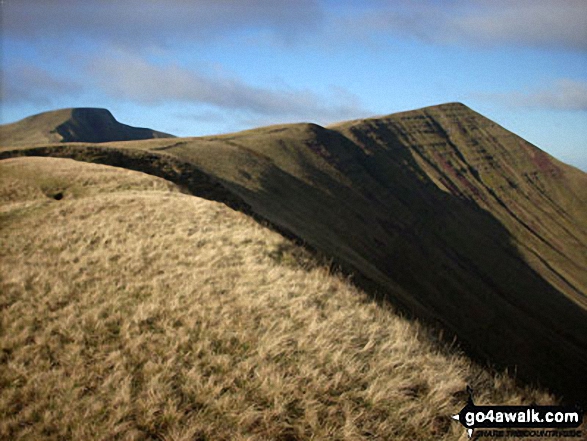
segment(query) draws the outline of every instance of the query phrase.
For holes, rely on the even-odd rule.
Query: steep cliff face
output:
[[[508,231],[521,254],[548,282],[586,308],[587,276],[585,249],[587,242],[587,174],[562,163],[526,141],[463,105],[455,103],[395,115],[385,118],[344,124],[338,128],[361,146],[367,154],[377,156],[379,162],[390,156],[387,152],[394,143],[407,151],[414,164],[413,170],[434,183],[439,189],[460,199],[468,201],[492,214]]]
[[[145,128],[138,128],[119,123],[108,110],[97,108],[73,108],[47,112],[29,117],[17,122],[0,126],[0,141],[2,145],[27,145],[60,142],[88,142],[95,143],[115,141],[140,140],[167,137],[172,137],[172,135]]]
[[[310,123],[266,127],[228,135],[133,144],[131,155],[128,144],[111,144],[106,148],[126,152],[123,167],[143,170],[145,162],[136,158],[146,155],[174,158],[206,175],[237,198],[246,210],[334,260],[352,275],[355,281],[373,294],[454,335],[470,354],[516,371],[521,378],[547,385],[567,398],[587,401],[587,393],[583,379],[587,364],[587,174],[561,162],[462,104],[453,103],[377,118],[352,121],[325,128]],[[88,154],[84,159],[88,146],[72,146],[68,152],[54,148],[6,151],[3,155],[32,154],[74,156],[78,159],[108,161],[109,155]],[[191,186],[195,193],[206,190]],[[151,166],[148,173],[158,174]]]

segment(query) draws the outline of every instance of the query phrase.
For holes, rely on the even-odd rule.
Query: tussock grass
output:
[[[200,440],[391,439],[409,440],[466,439],[464,429],[449,417],[464,406],[466,383],[475,388],[477,404],[554,403],[554,398],[540,391],[516,388],[510,377],[483,371],[453,349],[434,345],[427,330],[371,300],[342,277],[312,262],[312,257],[282,237],[221,204],[182,194],[172,184],[143,174],[60,159],[23,158],[0,162],[3,211],[0,239],[0,439]],[[65,197],[58,201],[46,195],[54,190],[47,182],[64,190]]]

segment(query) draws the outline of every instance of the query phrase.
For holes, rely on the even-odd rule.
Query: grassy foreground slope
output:
[[[17,158],[0,161],[0,439],[87,439],[232,440],[359,439],[439,440],[466,439],[465,430],[449,417],[464,405],[464,385],[473,385],[478,403],[553,403],[553,398],[537,391],[516,389],[507,377],[490,375],[450,349],[433,345],[426,330],[379,305],[284,238],[222,204],[186,195],[170,182],[138,172],[56,158]]]

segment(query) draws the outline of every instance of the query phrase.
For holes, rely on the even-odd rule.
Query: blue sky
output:
[[[2,6],[1,123],[12,122],[34,113],[64,107],[106,107],[123,123],[149,127],[184,137],[234,131],[272,123],[310,121],[325,125],[337,121],[392,113],[445,102],[460,101],[564,161],[587,170],[587,2],[582,0],[449,0],[442,1],[212,0],[124,0],[4,0]]]

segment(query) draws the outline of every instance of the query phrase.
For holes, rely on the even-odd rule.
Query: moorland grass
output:
[[[454,349],[437,345],[426,328],[373,301],[342,276],[315,262],[311,255],[246,216],[223,205],[180,193],[178,188],[166,181],[136,172],[54,158],[19,158],[0,162],[1,227],[0,232],[0,439],[199,440],[393,439],[404,440],[443,440],[466,439],[464,428],[449,418],[465,404],[465,385],[475,388],[477,404],[554,403],[555,398],[541,391],[517,388],[510,377],[481,369]],[[50,196],[57,188],[64,194],[59,201]]]

